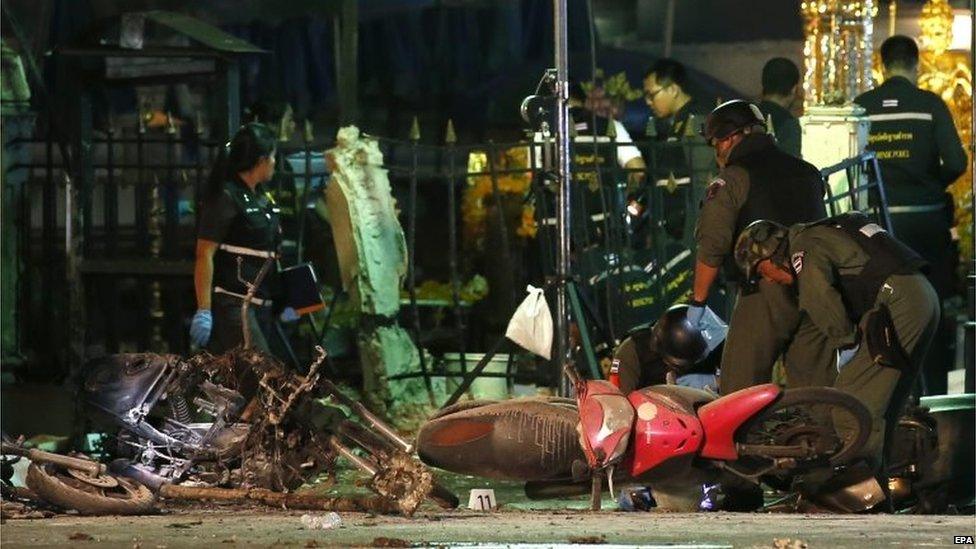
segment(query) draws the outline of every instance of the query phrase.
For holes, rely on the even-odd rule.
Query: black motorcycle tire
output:
[[[47,502],[66,509],[73,509],[84,515],[134,515],[150,513],[154,508],[155,497],[148,488],[130,479],[122,477],[114,477],[118,482],[118,486],[110,491],[100,491],[92,486],[90,491],[81,487],[84,483],[66,474],[59,472],[57,467],[52,464],[42,464],[32,463],[27,470],[26,484],[38,497]]]
[[[827,460],[831,466],[842,465],[851,462],[867,441],[871,433],[872,419],[869,410],[853,396],[837,389],[826,387],[804,387],[784,391],[782,397],[751,420],[736,435],[736,441],[743,442],[753,430],[772,418],[779,412],[788,408],[829,405],[844,409],[856,420],[857,433]]]

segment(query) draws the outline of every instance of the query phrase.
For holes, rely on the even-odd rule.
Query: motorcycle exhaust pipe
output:
[[[324,384],[331,397],[336,399],[340,403],[351,408],[367,422],[374,429],[401,448],[406,453],[411,455],[414,451],[414,445],[403,438],[399,434],[371,412],[361,403],[353,400],[341,393],[331,380],[325,380]]]
[[[336,438],[333,436],[328,438],[328,445],[355,465],[365,471],[370,475],[375,476],[379,469],[375,464],[368,460],[356,455],[352,450],[339,442]]]

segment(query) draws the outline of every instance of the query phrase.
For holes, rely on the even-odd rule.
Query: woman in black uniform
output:
[[[254,282],[265,261],[278,258],[280,243],[279,211],[262,186],[274,176],[277,135],[268,127],[257,122],[241,126],[216,162],[201,200],[197,239],[194,279],[197,307],[190,329],[191,341],[199,347],[207,347],[211,352],[220,353],[242,344],[241,304],[249,288],[243,281]],[[274,263],[257,291],[248,312],[252,347],[270,353],[266,337],[272,328],[271,289],[277,269]]]

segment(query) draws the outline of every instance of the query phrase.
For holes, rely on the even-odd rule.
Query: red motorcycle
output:
[[[692,487],[711,482],[726,482],[730,476],[756,484],[765,483],[780,489],[788,489],[795,474],[819,468],[835,468],[852,461],[871,433],[871,420],[868,410],[855,398],[834,388],[814,387],[785,390],[774,384],[758,385],[720,397],[706,391],[672,384],[654,385],[625,394],[609,381],[580,379],[576,369],[568,364],[564,370],[576,387],[576,399],[528,398],[494,402],[474,401],[460,403],[431,418],[417,434],[418,456],[429,465],[459,473],[492,478],[526,481],[526,494],[539,498],[598,492],[603,474],[612,482],[640,483],[656,489],[672,486]]]

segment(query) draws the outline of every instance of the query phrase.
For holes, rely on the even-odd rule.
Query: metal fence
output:
[[[97,132],[88,144],[89,175],[68,180],[60,153],[44,128],[19,143],[30,148],[29,159],[8,167],[24,176],[16,198],[21,257],[17,307],[22,347],[39,360],[72,361],[62,350],[70,348],[107,351],[151,350],[188,353],[187,325],[195,307],[192,280],[196,189],[205,181],[218,144],[201,133],[186,135],[173,126],[155,130],[134,124],[129,128]],[[440,352],[478,352],[487,349],[490,334],[499,333],[523,294],[525,282],[543,285],[554,273],[552,227],[547,223],[552,200],[547,175],[538,160],[539,148],[528,142],[460,144],[449,138],[443,145],[427,145],[415,140],[378,139],[398,204],[408,246],[408,267],[401,319],[421,346]],[[573,251],[581,298],[591,318],[587,324],[598,349],[615,344],[630,329],[653,318],[690,288],[691,242],[695,213],[709,178],[716,172],[710,150],[701,141],[637,142],[648,167],[630,171],[613,163],[577,166]],[[317,155],[333,143],[309,141],[298,147],[283,147],[280,153],[298,161],[281,176],[295,181],[301,204],[299,247],[309,248],[310,214],[317,183],[328,178]],[[488,276],[489,295],[479,302],[469,296],[464,284],[476,273]],[[577,144],[578,149],[611,157],[617,144]],[[449,289],[434,296],[424,295],[425,281],[437,281]],[[313,341],[293,341],[300,355]],[[471,199],[477,185],[488,186],[476,202]],[[319,340],[327,327],[319,324],[310,336]],[[310,338],[305,331],[291,330],[292,338]],[[628,187],[629,173],[639,173],[639,181]],[[75,316],[70,313],[72,300],[80,303]],[[524,219],[534,207],[534,224]],[[534,237],[522,230],[535,224]]]

